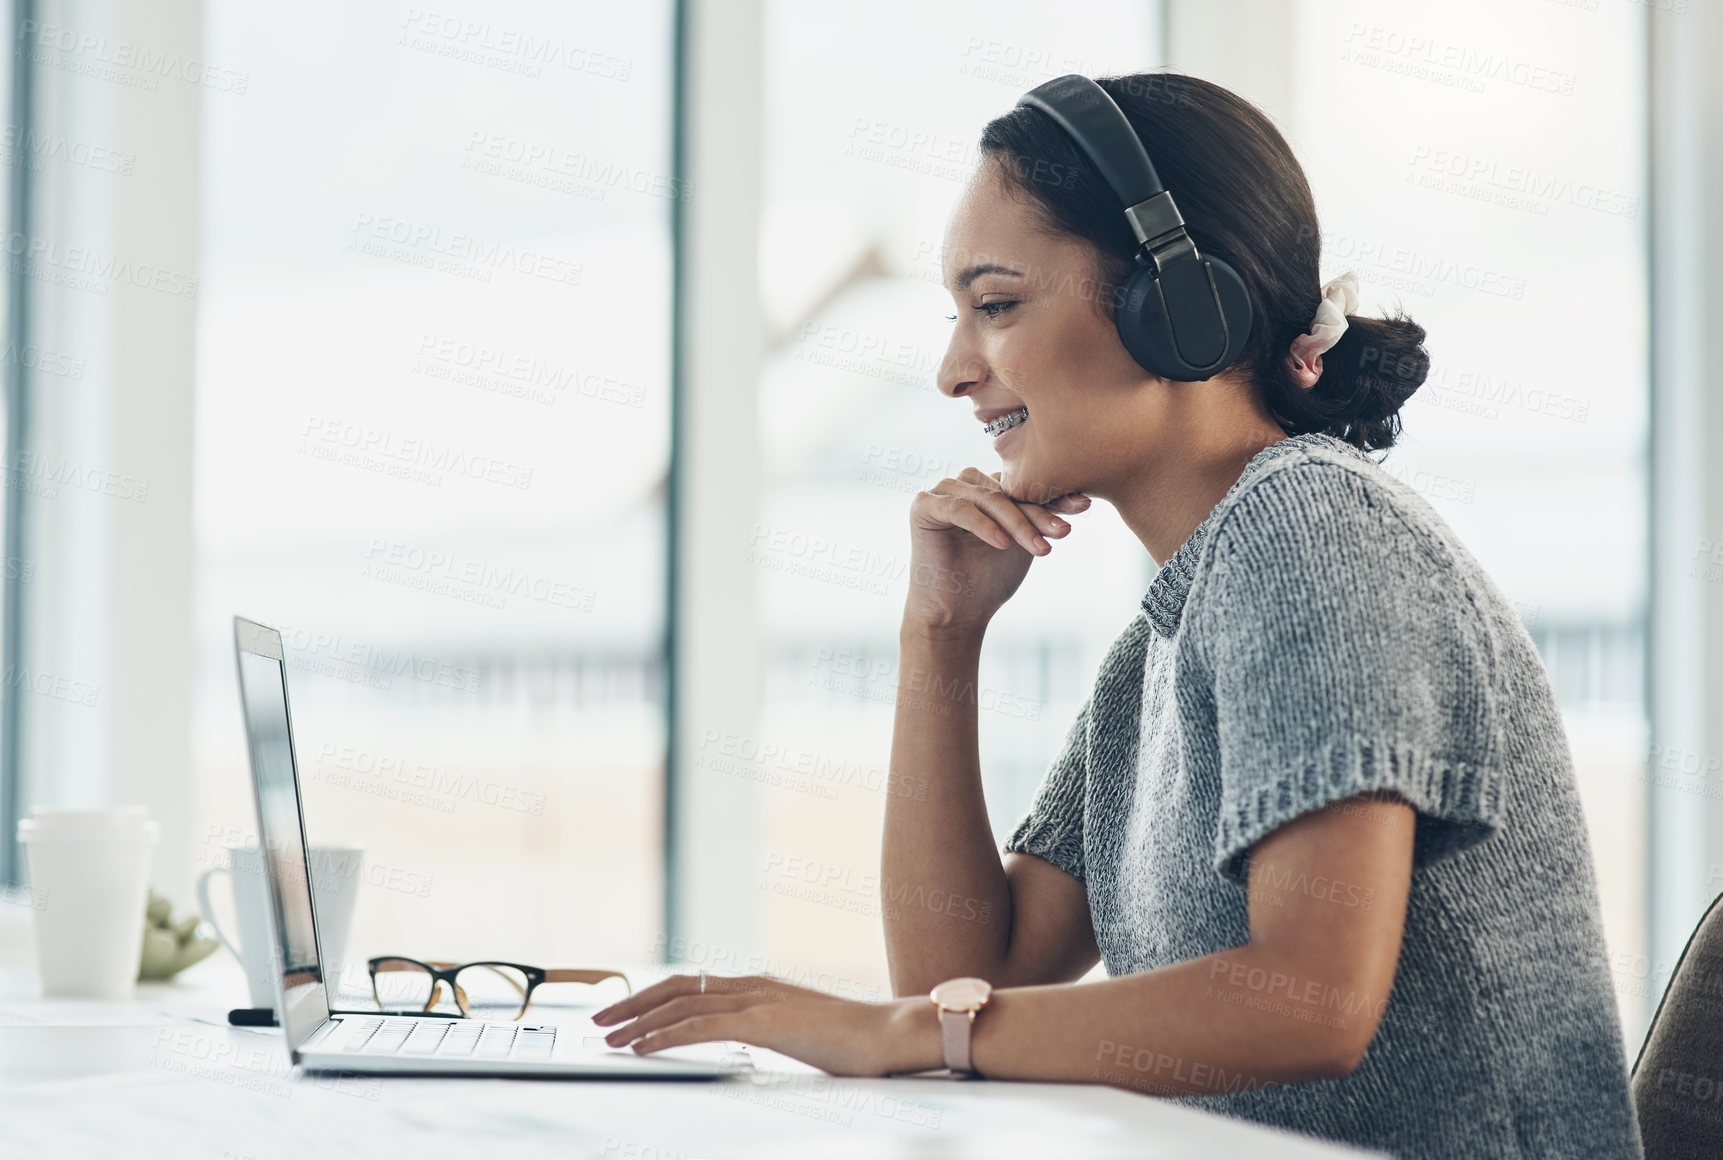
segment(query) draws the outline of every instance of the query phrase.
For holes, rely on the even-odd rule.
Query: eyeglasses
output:
[[[369,959],[367,965],[378,1010],[497,1020],[519,1020],[525,1013],[534,991],[540,984],[569,982],[593,985],[612,978],[620,979],[631,995],[632,987],[624,973],[610,970],[549,969],[513,963],[488,961],[457,964],[446,962],[425,962],[399,956],[382,956]]]

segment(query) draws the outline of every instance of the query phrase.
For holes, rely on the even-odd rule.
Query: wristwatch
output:
[[[993,987],[986,980],[973,977],[959,977],[937,984],[930,993],[930,998],[939,1011],[943,1053],[946,1065],[955,1076],[973,1076],[977,1074],[972,1064],[971,1043],[973,1025],[976,1015],[989,1001]]]

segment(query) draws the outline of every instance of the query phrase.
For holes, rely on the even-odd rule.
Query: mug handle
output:
[[[243,963],[244,959],[234,941],[230,940],[221,927],[210,901],[209,882],[212,876],[221,873],[230,873],[230,867],[217,865],[207,869],[198,876],[195,889],[199,908],[202,917],[209,924],[224,947]]]

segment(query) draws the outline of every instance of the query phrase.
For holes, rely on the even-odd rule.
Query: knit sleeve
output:
[[[1284,823],[1334,801],[1376,789],[1396,792],[1418,811],[1413,865],[1433,863],[1488,839],[1502,822],[1501,740],[1492,691],[1493,659],[1481,622],[1444,546],[1406,524],[1394,505],[1404,502],[1379,481],[1338,465],[1311,462],[1288,467],[1261,481],[1216,532],[1203,629],[1211,677],[1222,790],[1212,857],[1220,874],[1243,881],[1250,847]]]
[[[1057,866],[1079,880],[1085,880],[1083,832],[1087,774],[1086,763],[1088,728],[1093,698],[1093,692],[1082,706],[1058,753],[1045,774],[1027,815],[1021,820],[1005,843],[1004,851],[1027,853]]]

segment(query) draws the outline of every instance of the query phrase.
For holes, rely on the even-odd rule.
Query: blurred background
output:
[[[1369,313],[1403,309],[1427,328],[1434,364],[1384,465],[1427,496],[1516,604],[1549,669],[1574,747],[1624,1025],[1633,1046],[1697,915],[1723,884],[1717,721],[1723,721],[1723,485],[1705,452],[1719,424],[1709,207],[1723,166],[1723,99],[1691,59],[1718,17],[1696,4],[1615,0],[1200,0],[836,5],[770,0],[376,5],[16,1],[7,134],[5,675],[0,697],[0,818],[7,836],[32,805],[145,801],[164,826],[157,885],[184,900],[194,876],[255,835],[231,651],[235,613],[283,629],[310,840],[365,847],[352,956],[498,957],[555,966],[654,961],[778,973],[853,995],[886,995],[877,870],[913,493],[967,466],[998,467],[968,411],[933,388],[949,329],[939,243],[985,122],[1051,76],[1183,70],[1235,88],[1273,117],[1306,167],[1324,231],[1324,276],[1356,271]],[[1021,813],[1156,564],[1100,504],[1033,572],[989,633],[978,694],[988,806],[1002,836]]]

